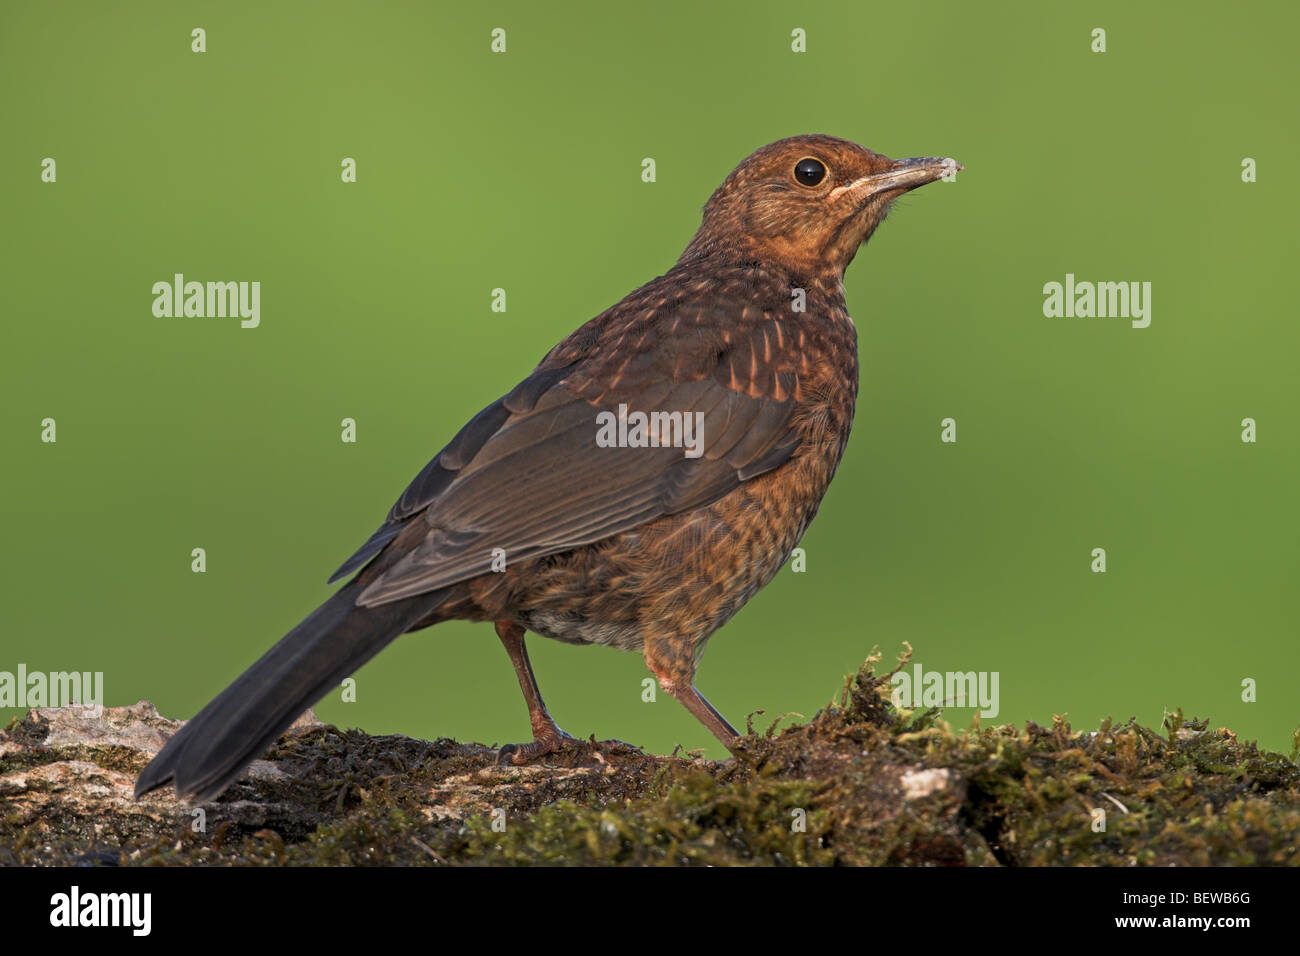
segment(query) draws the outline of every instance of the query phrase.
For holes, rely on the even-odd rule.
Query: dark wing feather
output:
[[[411,524],[420,524],[424,536],[367,585],[356,601],[361,606],[381,605],[489,573],[496,548],[513,564],[590,544],[668,515],[713,503],[748,480],[782,465],[798,448],[793,373],[773,366],[766,343],[777,319],[766,313],[767,322],[737,326],[727,318],[753,308],[750,290],[740,289],[733,307],[719,301],[716,288],[707,304],[673,303],[676,336],[643,334],[658,302],[628,319],[612,310],[557,346],[537,370],[503,398],[484,409],[420,473],[394,505],[384,525],[335,573],[335,579],[362,567]],[[682,447],[600,447],[598,413],[617,410],[621,403],[630,412],[703,413],[700,456],[687,458]],[[625,299],[622,312],[637,304]]]
[[[702,395],[698,388],[669,391],[650,410],[694,412],[682,399],[691,396],[700,404],[725,405],[729,415],[725,427],[711,429],[709,413],[705,415],[701,456],[687,458],[682,447],[600,447],[597,442],[599,408],[556,385],[544,409],[511,417],[415,521],[423,521],[429,529],[422,542],[370,584],[357,600],[363,606],[382,604],[489,572],[495,548],[503,550],[508,563],[532,559],[586,545],[667,515],[713,502],[740,485],[742,470],[751,478],[760,459],[764,459],[764,471],[777,466],[795,450],[790,433],[793,404],[731,393],[720,402],[716,394],[726,388],[711,381]],[[628,409],[647,410],[633,395]]]

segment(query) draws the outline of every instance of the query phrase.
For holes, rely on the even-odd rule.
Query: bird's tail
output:
[[[201,803],[217,796],[303,712],[402,633],[411,628],[444,599],[440,591],[374,607],[358,607],[354,601],[364,586],[354,579],[303,620],[177,732],[142,772],[134,789],[137,798],[172,780],[180,798]]]

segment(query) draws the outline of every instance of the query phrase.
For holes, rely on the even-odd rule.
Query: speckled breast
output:
[[[847,386],[833,415],[810,415],[809,438],[791,460],[773,472],[754,478],[711,505],[658,520],[642,528],[531,564],[526,593],[518,594],[517,614],[526,627],[537,634],[571,643],[594,643],[638,651],[650,636],[687,637],[699,654],[708,638],[778,573],[814,518],[844,450],[852,420],[854,389]]]

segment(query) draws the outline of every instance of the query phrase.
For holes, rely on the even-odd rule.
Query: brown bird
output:
[[[858,384],[856,336],[842,289],[843,272],[899,195],[960,168],[953,160],[929,157],[896,161],[839,138],[811,134],[764,145],[741,163],[707,201],[701,226],[673,268],[589,321],[552,349],[521,384],[476,415],[410,483],[379,528],[331,578],[353,577],[176,733],[138,778],[137,797],[172,780],[180,797],[202,802],[217,795],[302,712],[401,634],[452,619],[493,622],[512,662],[529,709],[534,741],[502,748],[501,759],[523,764],[571,742],[547,712],[525,649],[526,631],[573,644],[602,644],[640,652],[661,685],[730,748],[739,734],[693,686],[697,661],[709,637],[776,575],[813,519],[842,455],[851,428]]]

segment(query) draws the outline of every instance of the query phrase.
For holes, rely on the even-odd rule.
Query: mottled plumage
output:
[[[354,577],[181,730],[139,778],[137,795],[173,779],[180,795],[203,800],[218,793],[303,710],[401,633],[452,619],[494,622],[519,675],[535,733],[532,744],[503,748],[503,756],[520,763],[563,746],[566,738],[545,710],[523,646],[526,630],[569,643],[594,643],[641,651],[659,682],[728,745],[737,733],[692,687],[696,662],[708,638],[775,576],[812,520],[844,451],[853,419],[858,373],[855,330],[844,300],[843,271],[897,196],[955,167],[950,159],[892,160],[833,137],[803,135],[762,147],[732,172],[708,201],[700,229],[674,267],[588,322],[552,349],[525,380],[472,419],[403,492],[381,527],[334,575]],[[661,413],[662,438],[682,437],[666,423],[699,413],[698,456],[675,447],[604,447],[599,440],[600,413]]]

